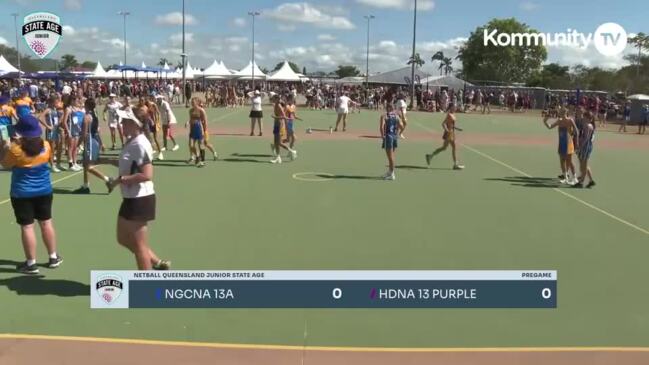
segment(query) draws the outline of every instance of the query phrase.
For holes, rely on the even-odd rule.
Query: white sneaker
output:
[[[164,160],[164,157],[162,152],[160,152],[157,158],[159,160]]]
[[[73,165],[70,169],[71,171],[76,172],[83,170],[83,168],[77,164],[73,164]]]
[[[397,178],[396,177],[394,173],[391,173],[387,175],[383,178],[384,180],[393,181]]]
[[[172,151],[177,151],[180,147],[180,146],[176,144],[172,149]]]
[[[296,150],[293,150],[289,151],[289,157],[291,160],[295,160],[297,157],[297,152]]]
[[[453,169],[456,170],[462,170],[466,167],[463,165],[457,164],[453,166]]]
[[[161,150],[161,152],[165,152],[167,150],[166,147],[162,147]]]
[[[273,164],[281,164],[282,162],[281,156],[276,156],[276,158],[271,160],[270,162]]]
[[[218,154],[215,150],[213,154],[214,161],[216,161],[218,158]]]
[[[567,184],[568,182],[568,180],[566,179],[561,179],[558,181],[562,184]]]
[[[54,173],[60,173],[61,171],[56,165],[54,166],[52,166],[51,171]]]

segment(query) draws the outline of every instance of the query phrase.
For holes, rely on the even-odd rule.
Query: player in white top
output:
[[[250,136],[254,136],[255,126],[259,124],[259,136],[262,136],[263,124],[262,120],[263,116],[262,103],[262,95],[259,90],[255,90],[248,93],[248,97],[250,98],[251,106],[251,110],[249,114],[249,117],[251,121],[251,129]]]
[[[396,103],[396,108],[403,126],[400,133],[399,137],[403,139],[405,139],[403,132],[406,129],[407,125],[407,104],[405,100],[405,96],[404,95],[400,94]]]
[[[104,122],[107,122],[110,132],[112,145],[111,150],[116,150],[116,132],[120,133],[119,134],[120,142],[123,147],[124,142],[123,133],[116,111],[124,106],[116,100],[116,95],[112,93],[109,96],[109,100],[104,109],[102,114]]]
[[[162,151],[167,151],[167,142],[169,138],[175,144],[171,151],[177,151],[179,148],[179,146],[175,139],[173,135],[173,126],[178,123],[171,107],[169,103],[163,95],[159,94],[156,98],[157,103],[160,114],[163,133],[163,144]]]
[[[341,120],[343,124],[343,132],[346,131],[347,120],[347,116],[349,112],[349,108],[350,104],[358,104],[347,96],[347,92],[343,92],[336,101],[336,105],[337,117],[336,125],[334,131],[337,133]]]

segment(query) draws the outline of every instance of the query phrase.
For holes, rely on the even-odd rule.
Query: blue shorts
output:
[[[280,130],[281,124],[279,121],[275,121],[273,127],[273,133],[274,135],[278,135],[280,134]]]
[[[396,150],[398,146],[397,137],[396,135],[386,135],[383,140],[382,147],[383,149],[390,150]]]
[[[582,146],[579,150],[578,152],[578,156],[580,160],[585,161],[589,159],[592,153],[593,149],[593,144],[589,142],[586,146]]]
[[[293,134],[294,132],[294,120],[290,119],[288,120],[287,121],[287,126],[286,124],[287,133],[289,134]]]
[[[198,123],[193,123],[190,128],[190,133],[189,137],[193,140],[202,141],[204,137],[202,129],[200,124]]]

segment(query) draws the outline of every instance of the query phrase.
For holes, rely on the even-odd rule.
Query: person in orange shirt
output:
[[[36,236],[34,226],[34,220],[38,221],[41,231],[43,241],[49,254],[48,268],[54,268],[59,267],[63,260],[57,253],[56,237],[52,217],[52,208],[53,192],[50,177],[49,163],[52,151],[49,143],[42,139],[42,130],[39,120],[32,115],[21,116],[15,127],[17,137],[14,142],[3,140],[0,144],[0,165],[12,171],[10,195],[16,222],[20,226],[23,248],[27,260],[16,267],[17,271],[26,274],[39,274],[39,269],[36,263]]]
[[[8,140],[14,136],[13,125],[13,120],[18,118],[15,110],[9,103],[10,99],[8,97],[0,96],[0,140]]]
[[[21,96],[14,101],[16,112],[18,117],[23,117],[21,116],[32,114],[34,110],[34,105],[33,100],[29,97],[27,89],[21,92]]]

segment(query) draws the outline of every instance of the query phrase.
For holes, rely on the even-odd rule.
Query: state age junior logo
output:
[[[22,28],[22,35],[29,48],[33,51],[36,56],[42,59],[48,56],[56,47],[62,35],[62,28],[59,15],[47,12],[36,12],[25,16]]]
[[[123,285],[122,280],[120,276],[110,274],[99,277],[97,281],[95,290],[98,295],[105,303],[109,305],[113,303],[118,299],[121,294],[123,289]]]

